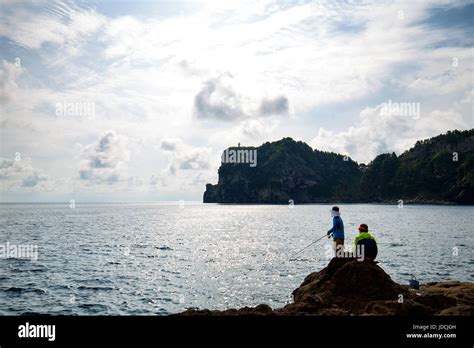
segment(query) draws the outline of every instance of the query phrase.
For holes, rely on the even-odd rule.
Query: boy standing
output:
[[[334,206],[330,211],[333,218],[333,227],[327,231],[328,238],[332,233],[333,238],[336,256],[338,255],[338,250],[342,248],[343,250],[344,240],[344,226],[342,218],[340,216],[340,210],[338,206]]]

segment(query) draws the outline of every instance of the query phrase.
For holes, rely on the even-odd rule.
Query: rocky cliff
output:
[[[207,184],[203,199],[204,203],[261,203],[288,204],[291,199],[295,203],[358,202],[395,202],[401,199],[405,202],[474,204],[474,129],[466,131],[454,131],[429,139],[417,142],[413,148],[398,156],[394,153],[380,155],[367,165],[358,163],[343,155],[315,150],[303,142],[287,138],[271,143],[266,143],[257,148],[237,148],[241,150],[254,149],[258,156],[254,166],[244,163],[222,163],[219,169],[219,179],[217,185]]]

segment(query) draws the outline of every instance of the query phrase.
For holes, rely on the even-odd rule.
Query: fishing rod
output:
[[[316,240],[303,248],[297,252],[292,255],[289,259],[290,260],[291,260],[297,255],[309,247],[326,237],[330,238],[332,234],[332,233],[328,235],[326,234]]]

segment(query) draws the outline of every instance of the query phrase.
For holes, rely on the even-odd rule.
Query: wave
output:
[[[80,304],[78,307],[87,311],[94,314],[106,312],[110,309],[109,308],[107,305],[95,303],[87,303],[83,304]]]
[[[51,313],[36,312],[32,311],[26,311],[19,314],[21,316],[49,316],[54,315]]]
[[[30,269],[14,268],[10,268],[10,271],[14,273],[30,272],[34,273],[39,272],[43,272],[47,271],[47,268],[36,268]]]
[[[84,290],[99,291],[112,291],[116,289],[114,287],[98,286],[80,286],[76,289],[80,290]]]
[[[45,290],[37,288],[32,288],[14,287],[10,287],[6,289],[1,290],[7,293],[14,294],[33,293],[41,294],[45,294],[47,293]]]
[[[161,246],[159,247],[155,246],[156,249],[161,250],[174,250],[170,247],[166,246]]]

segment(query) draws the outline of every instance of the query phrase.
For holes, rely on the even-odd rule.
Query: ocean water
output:
[[[306,275],[325,266],[329,259],[330,242],[324,239],[291,259],[292,254],[323,235],[331,225],[330,205],[307,205],[283,206],[267,205],[161,204],[76,204],[75,209],[66,204],[0,204],[0,250],[3,244],[4,255],[0,259],[0,315],[30,314],[73,315],[162,315],[179,312],[191,307],[221,309],[249,306],[265,303],[279,308],[289,302],[291,293],[303,280]],[[441,280],[474,281],[474,238],[473,231],[474,207],[450,206],[406,205],[402,208],[390,205],[349,204],[340,206],[346,229],[346,244],[352,244],[358,224],[366,222],[379,243],[378,262],[395,281],[407,283],[412,273],[422,282]],[[29,245],[36,251],[27,258],[12,257],[4,252],[7,244],[10,248]]]

